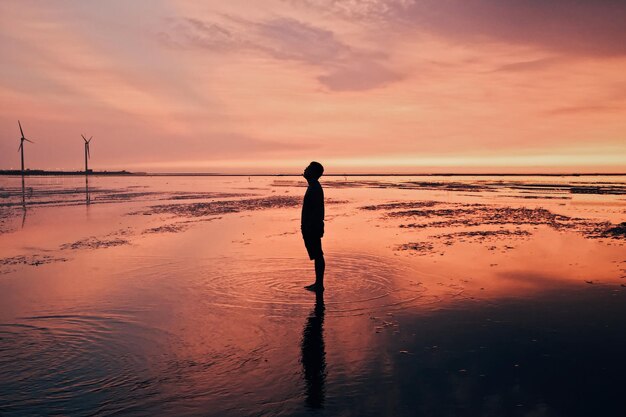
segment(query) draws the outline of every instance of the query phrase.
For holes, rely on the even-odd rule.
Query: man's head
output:
[[[324,171],[324,170],[323,166],[319,163],[314,161],[309,164],[309,165],[304,171],[303,176],[308,180],[318,180],[322,175]]]

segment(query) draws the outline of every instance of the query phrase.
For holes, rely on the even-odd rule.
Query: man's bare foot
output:
[[[310,285],[304,287],[304,288],[309,291],[318,292],[322,292],[324,291],[324,287],[323,286],[319,286],[316,284],[312,284]]]

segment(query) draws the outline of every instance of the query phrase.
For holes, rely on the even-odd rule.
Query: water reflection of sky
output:
[[[598,415],[619,415],[623,409],[621,383],[626,367],[623,351],[626,341],[622,317],[625,312],[624,293],[605,288],[551,292],[529,299],[509,299],[494,303],[461,302],[438,311],[425,314],[402,313],[395,316],[400,333],[385,332],[367,360],[367,368],[342,380],[350,388],[340,393],[328,389],[328,403],[333,404],[337,413],[345,408],[351,410],[349,415],[562,415],[575,416]],[[328,381],[333,381],[330,362]]]
[[[207,218],[150,212],[150,205],[211,201],[206,192],[302,196],[300,186],[272,186],[273,179],[132,178],[130,186],[144,186],[154,194],[98,205],[96,191],[89,206],[67,203],[31,206],[23,228],[20,217],[6,219],[18,225],[0,236],[5,261],[0,273],[0,415],[83,414],[166,415],[407,415],[619,415],[620,383],[626,367],[622,352],[626,349],[623,240],[590,238],[574,229],[557,230],[545,225],[521,226],[531,234],[466,237],[451,242],[433,237],[452,229],[401,229],[405,219],[388,217],[385,210],[362,210],[362,205],[433,199],[448,204],[493,202],[493,194],[455,191],[329,186],[325,196],[342,202],[327,205],[327,290],[322,300],[303,290],[313,273],[298,234],[298,206],[235,211]],[[571,216],[619,221],[624,209],[623,196],[611,195],[575,200],[513,198],[508,189],[499,204],[546,208]],[[129,190],[125,179],[94,178],[94,187],[121,193]],[[432,251],[398,250],[406,242],[430,242]],[[120,244],[63,246],[71,242],[116,242]]]

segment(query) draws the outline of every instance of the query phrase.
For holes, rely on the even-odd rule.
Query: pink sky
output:
[[[82,169],[83,160],[82,134],[93,136],[91,168],[168,172],[299,172],[311,160],[321,161],[330,173],[357,172],[626,172],[626,3],[622,0],[577,1],[573,0],[448,0],[353,0],[105,1],[3,1],[0,5],[0,169],[19,168],[17,119],[36,144],[26,144],[26,166],[33,169]]]

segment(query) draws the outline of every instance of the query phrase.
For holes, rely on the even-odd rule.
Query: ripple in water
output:
[[[132,314],[88,314],[40,315],[18,319],[11,323],[0,324],[0,415],[146,415],[148,409],[172,415],[197,414],[209,405],[236,415],[242,399],[248,395],[247,404],[253,404],[261,398],[269,398],[279,403],[298,396],[299,375],[289,370],[300,369],[300,363],[294,358],[278,352],[286,342],[299,346],[304,319],[310,315],[315,296],[302,288],[313,280],[313,263],[299,258],[245,259],[199,259],[155,263],[133,270],[130,276],[140,287],[158,288],[159,302],[155,307],[159,313],[168,312],[168,320],[163,320],[167,333],[139,324]],[[348,254],[328,253],[327,260],[325,316],[345,317],[395,311],[439,301],[420,281],[433,280],[409,264],[370,254]],[[242,380],[237,376],[243,374],[251,376]]]
[[[17,323],[0,324],[0,409],[3,415],[72,415],[83,414],[120,412],[129,407],[136,407],[146,403],[146,399],[155,394],[154,387],[144,386],[138,376],[150,374],[149,364],[141,351],[152,344],[145,338],[149,332],[122,317],[86,315],[50,315],[21,318]]]
[[[283,315],[293,312],[309,311],[311,304],[312,294],[302,288],[314,281],[313,263],[302,259],[282,258],[258,260],[238,260],[224,259],[216,261],[204,267],[193,291],[200,293],[207,304],[225,308],[271,310],[270,314]],[[393,264],[386,258],[368,254],[346,254],[336,255],[330,254],[326,256],[325,293],[326,314],[347,315],[365,314],[370,311],[401,309],[416,303],[437,302],[439,298],[427,294],[427,289],[418,283],[423,276],[420,272],[397,260]]]

